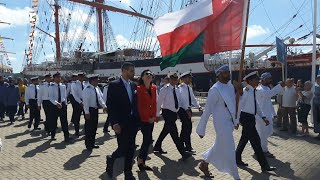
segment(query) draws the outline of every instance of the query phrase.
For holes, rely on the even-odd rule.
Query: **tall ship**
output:
[[[21,73],[25,76],[44,76],[48,71],[52,73],[58,71],[63,75],[67,77],[76,72],[81,72],[99,74],[102,79],[114,76],[119,76],[121,66],[125,61],[135,64],[137,76],[145,69],[149,69],[154,72],[157,80],[163,77],[169,72],[182,73],[186,71],[192,71],[195,79],[194,84],[197,89],[206,91],[215,80],[214,74],[211,72],[219,65],[228,63],[232,64],[233,78],[238,76],[241,52],[237,51],[195,56],[185,59],[174,67],[170,67],[161,71],[159,66],[161,59],[160,47],[153,29],[153,19],[164,14],[188,7],[202,0],[137,0],[133,1],[127,0],[118,1],[114,0],[109,1],[99,0],[51,0],[47,1],[38,1],[30,15],[30,42],[25,51],[25,60]],[[302,25],[290,32],[284,40],[288,46],[288,76],[305,80],[310,79],[312,55],[310,51],[304,52],[299,48],[310,45],[306,40],[313,34],[309,32],[299,38],[293,36],[302,29]],[[265,42],[272,42],[268,44],[247,45],[248,53],[245,58],[244,68],[246,73],[256,70],[260,72],[269,71],[274,73],[275,81],[281,80],[282,68],[275,55],[275,43],[269,40],[275,38],[276,32],[270,35]],[[126,31],[126,37],[113,33],[119,30],[118,24],[121,24],[122,32]],[[291,19],[299,18],[299,11]],[[317,55],[318,61],[320,57],[320,50],[318,47]],[[276,31],[284,30],[280,26]],[[251,12],[255,10],[254,5]]]

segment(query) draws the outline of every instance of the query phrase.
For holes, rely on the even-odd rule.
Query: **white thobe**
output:
[[[256,121],[256,128],[259,134],[261,141],[262,150],[265,152],[268,152],[268,143],[267,139],[272,135],[273,131],[273,119],[275,115],[276,117],[276,113],[272,104],[271,98],[276,95],[282,93],[284,89],[283,88],[279,83],[278,85],[271,89],[267,86],[259,85],[256,89],[256,93],[257,97],[256,98],[257,102],[262,110],[263,110],[265,116],[268,121],[269,119],[270,125],[266,126],[264,122],[262,121]]]
[[[207,122],[211,114],[213,117],[213,122],[216,133],[216,139],[214,144],[207,151],[203,153],[203,157],[205,161],[215,166],[219,171],[227,173],[231,175],[235,179],[239,179],[239,175],[236,163],[235,150],[235,145],[233,135],[234,126],[238,124],[238,120],[235,119],[236,105],[235,91],[234,87],[231,83],[225,84],[218,82],[213,85],[209,91],[206,105],[196,130],[197,134],[204,136]]]

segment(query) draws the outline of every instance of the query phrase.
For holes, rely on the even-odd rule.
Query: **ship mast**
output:
[[[109,11],[118,12],[120,13],[134,16],[151,20],[153,20],[153,18],[136,12],[130,11],[123,9],[107,5],[104,5],[104,0],[95,0],[95,2],[91,2],[83,0],[69,0],[69,1],[87,5],[94,7],[97,9],[97,18],[98,24],[99,44],[99,48],[100,52],[104,52],[104,42],[103,29],[102,10]]]
[[[58,0],[55,0],[54,8],[55,10],[54,14],[55,18],[55,29],[56,33],[55,31],[56,37],[55,36],[56,47],[56,58],[57,64],[60,64],[61,56],[61,52],[60,39],[59,22],[59,4]]]

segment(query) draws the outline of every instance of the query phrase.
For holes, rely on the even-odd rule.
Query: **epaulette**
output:
[[[50,85],[50,86],[54,86],[54,83],[53,83],[51,84]]]

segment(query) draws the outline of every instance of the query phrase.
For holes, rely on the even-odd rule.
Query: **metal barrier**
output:
[[[208,94],[208,92],[202,92],[194,91],[194,96],[195,94],[196,99],[202,107],[203,106],[204,106],[206,102]]]

